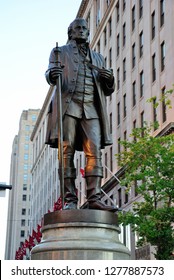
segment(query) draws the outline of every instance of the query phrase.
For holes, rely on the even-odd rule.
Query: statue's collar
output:
[[[87,48],[89,48],[89,43],[87,42],[79,44],[74,40],[71,40],[68,42],[74,46],[78,47],[83,46]]]

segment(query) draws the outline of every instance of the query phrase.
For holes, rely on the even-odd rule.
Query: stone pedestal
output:
[[[121,260],[130,259],[130,252],[119,240],[118,235],[120,232],[117,221],[117,215],[106,211],[82,209],[78,210],[63,210],[45,214],[42,229],[42,242],[34,247],[31,252],[31,259],[34,260]]]

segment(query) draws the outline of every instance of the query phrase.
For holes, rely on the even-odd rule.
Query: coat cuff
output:
[[[50,75],[50,69],[49,69],[45,72],[45,76],[47,81],[49,85],[53,86],[56,84],[51,80]]]

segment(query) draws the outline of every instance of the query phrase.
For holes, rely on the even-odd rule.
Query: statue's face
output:
[[[88,38],[89,32],[87,25],[87,22],[86,21],[82,19],[83,20],[76,20],[74,21],[71,33],[71,39],[76,40],[78,42],[86,42]]]

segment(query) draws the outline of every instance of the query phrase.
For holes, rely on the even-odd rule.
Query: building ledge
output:
[[[166,127],[161,130],[157,135],[159,138],[159,136],[163,136],[168,135],[174,133],[174,122],[170,122],[170,123],[166,125]]]

